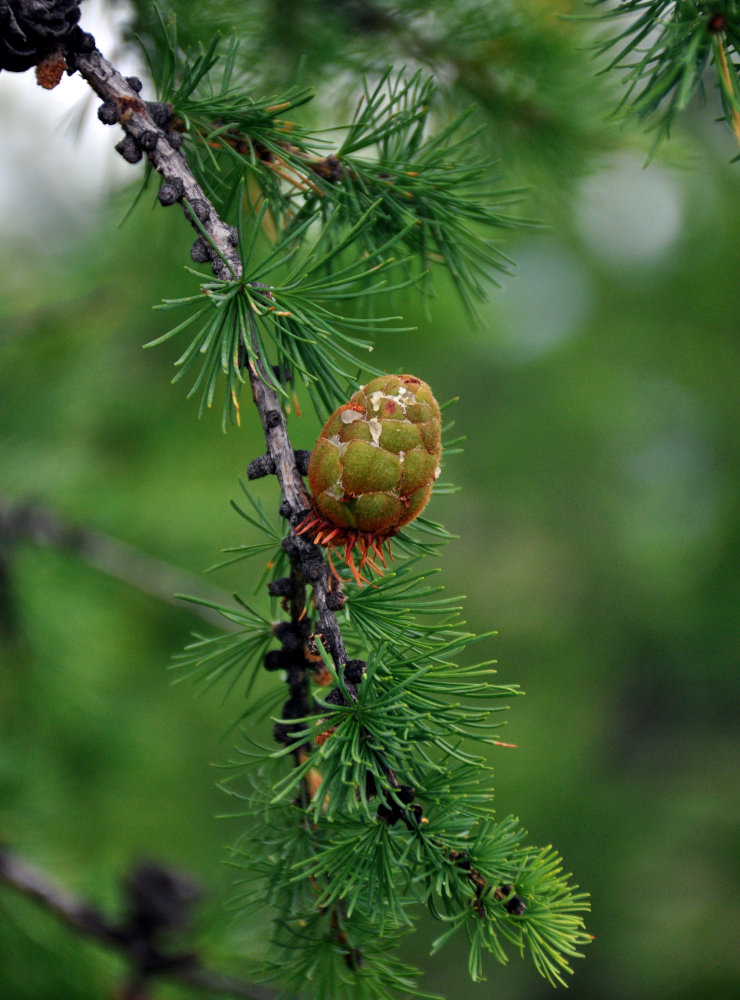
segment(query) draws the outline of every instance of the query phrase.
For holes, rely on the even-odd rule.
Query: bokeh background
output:
[[[529,188],[520,209],[546,226],[505,239],[519,272],[492,293],[475,326],[442,280],[430,304],[412,293],[400,305],[417,332],[377,342],[375,365],[414,372],[432,384],[439,399],[460,398],[453,415],[466,447],[444,470],[462,490],[435,500],[431,513],[459,537],[443,552],[443,580],[450,593],[467,595],[465,618],[473,631],[499,630],[486,652],[499,660],[499,678],[528,692],[511,707],[506,737],[519,747],[495,756],[497,808],[517,815],[537,844],[553,843],[592,901],[593,945],[571,981],[572,998],[711,1000],[739,995],[738,907],[737,682],[740,587],[739,434],[740,177],[731,132],[714,121],[713,88],[688,111],[649,168],[644,167],[649,138],[606,121],[620,81],[596,79],[580,26],[554,19],[578,4],[500,4],[519,29],[489,48],[490,67],[508,59],[508,95],[484,90],[489,66],[480,62],[456,100],[482,99],[481,118],[508,182]],[[251,601],[256,577],[248,563],[204,578],[225,547],[251,540],[246,526],[231,509],[248,461],[263,450],[259,427],[246,408],[242,428],[222,435],[216,412],[200,420],[183,384],[170,384],[179,343],[141,350],[170,320],[151,306],[195,289],[184,268],[192,235],[180,216],[153,207],[150,191],[124,221],[143,170],[118,163],[83,87],[68,79],[50,96],[35,88],[32,74],[0,75],[0,503],[5,513],[30,503],[68,524],[107,535],[125,576],[119,542],[132,547],[136,585],[99,570],[70,545],[45,545],[9,530],[0,537],[0,838],[65,886],[116,913],[122,876],[139,857],[155,858],[193,874],[206,890],[192,937],[211,963],[240,972],[239,952],[259,955],[268,928],[235,922],[225,906],[235,881],[227,853],[241,830],[233,802],[215,787],[233,757],[241,694],[198,696],[167,668],[194,630],[209,630],[186,609],[147,593],[235,591]],[[115,956],[61,928],[33,903],[0,886],[0,996],[20,1000],[109,997],[125,975]],[[293,1],[286,21],[271,3],[179,6],[185,40],[207,36],[218,17],[246,16],[260,26],[264,78],[293,72],[293,62],[272,58],[279,44],[303,62],[304,82],[347,86],[339,58],[363,58],[362,4],[328,4],[317,43],[314,5]],[[462,1000],[504,995],[510,1000],[541,1000],[552,992],[525,960],[488,966],[488,983],[468,984],[462,952],[454,944],[430,961],[424,956],[438,929],[424,922],[405,954],[428,969],[425,984]],[[149,29],[151,5],[88,2],[83,21],[127,72],[145,73],[124,32]],[[311,447],[318,427],[307,409],[290,423],[296,447]],[[163,983],[156,997],[191,997],[195,993]],[[275,484],[265,481],[254,488],[269,509]],[[524,87],[540,118],[521,115]]]

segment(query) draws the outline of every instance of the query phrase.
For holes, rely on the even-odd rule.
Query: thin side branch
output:
[[[193,987],[248,1000],[275,1000],[276,995],[273,991],[226,974],[202,968],[196,956],[191,954],[171,956],[149,951],[147,955],[148,970],[141,969],[142,960],[140,940],[110,922],[100,910],[83,900],[78,899],[53,882],[37,868],[23,861],[9,850],[0,847],[0,879],[6,884],[39,904],[70,928],[85,936],[101,942],[121,952],[138,972],[170,978]],[[156,973],[151,971],[151,966],[156,966]]]
[[[29,865],[5,849],[0,849],[0,880],[42,905],[68,926],[88,937],[116,946],[118,935],[106,922],[101,912],[87,903],[78,900],[62,888],[54,884],[36,868]]]
[[[16,502],[0,497],[0,546],[10,550],[17,543],[25,542],[69,552],[103,573],[137,588],[142,592],[171,605],[187,609],[215,626],[229,627],[230,623],[210,607],[192,602],[181,602],[174,595],[179,593],[196,594],[218,604],[225,604],[228,596],[218,588],[205,587],[200,578],[138,549],[104,532],[71,523],[49,509],[37,504]]]
[[[188,167],[186,159],[179,151],[179,136],[168,129],[162,128],[153,117],[153,106],[144,102],[132,85],[96,48],[89,53],[78,53],[75,60],[77,70],[108,107],[116,107],[118,122],[140,151],[145,151],[153,167],[178,196],[174,199],[182,203],[189,220],[199,234],[204,230],[220,254],[212,263],[215,276],[227,280],[231,275],[237,280],[241,275],[241,265],[233,228],[223,222]],[[183,199],[192,207],[187,209]]]

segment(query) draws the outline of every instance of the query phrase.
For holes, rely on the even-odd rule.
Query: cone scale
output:
[[[373,380],[359,390],[332,414],[322,430],[310,460],[308,474],[312,510],[296,530],[329,549],[330,565],[332,549],[342,549],[344,561],[358,583],[366,582],[360,573],[366,564],[378,574],[386,564],[383,546],[390,552],[390,539],[422,512],[430,497],[434,481],[440,473],[441,445],[441,417],[439,407],[428,384],[411,375],[385,375]],[[354,548],[360,552],[359,567],[354,563]]]

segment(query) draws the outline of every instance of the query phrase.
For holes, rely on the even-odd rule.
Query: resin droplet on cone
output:
[[[416,377],[408,375],[387,375],[372,380],[335,411],[324,426],[310,460],[308,475],[313,511],[297,530],[312,535],[318,544],[344,549],[345,560],[357,581],[361,582],[360,571],[366,563],[379,572],[375,558],[386,564],[381,547],[403,527],[419,515],[429,501],[434,480],[438,477],[441,454],[441,417],[439,407],[428,385]],[[360,565],[356,568],[352,552],[356,544],[360,552]]]

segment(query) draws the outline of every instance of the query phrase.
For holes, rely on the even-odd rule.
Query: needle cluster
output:
[[[604,71],[624,70],[623,82],[626,86],[618,110],[628,110],[655,130],[654,152],[662,139],[668,136],[675,118],[697,94],[703,96],[707,78],[710,74],[720,94],[723,120],[731,127],[740,141],[740,83],[738,77],[740,54],[740,4],[735,0],[623,0],[618,4],[598,13],[597,18],[605,20],[623,19],[623,27],[616,34],[610,33],[597,44],[598,52],[611,56]],[[590,0],[596,6],[602,6],[605,0]]]
[[[258,101],[250,97],[244,80],[237,79],[237,45],[227,47],[220,61],[217,39],[204,53],[180,65],[175,30],[170,28],[163,69],[152,65],[161,102],[171,109],[171,126],[180,130],[192,172],[219,212],[238,230],[241,270],[222,273],[215,282],[195,271],[201,289],[192,296],[165,301],[164,308],[187,307],[190,315],[153,344],[193,327],[196,331],[178,362],[178,378],[201,363],[191,393],[201,393],[201,412],[213,404],[220,375],[227,377],[222,419],[238,423],[243,368],[271,342],[279,366],[304,382],[322,420],[347,397],[360,369],[376,374],[366,358],[375,334],[403,333],[397,317],[377,315],[374,302],[426,277],[435,265],[444,265],[469,308],[484,298],[495,271],[508,272],[512,263],[489,234],[529,224],[506,213],[519,194],[495,185],[488,156],[479,153],[465,114],[433,133],[435,84],[419,72],[408,78],[387,69],[373,86],[363,81],[353,121],[334,125],[340,143],[332,150],[325,139],[286,117],[311,99],[309,92],[292,90]],[[213,261],[213,250],[204,234],[194,243],[192,257],[199,262]],[[278,378],[270,382],[283,397],[287,391]]]

